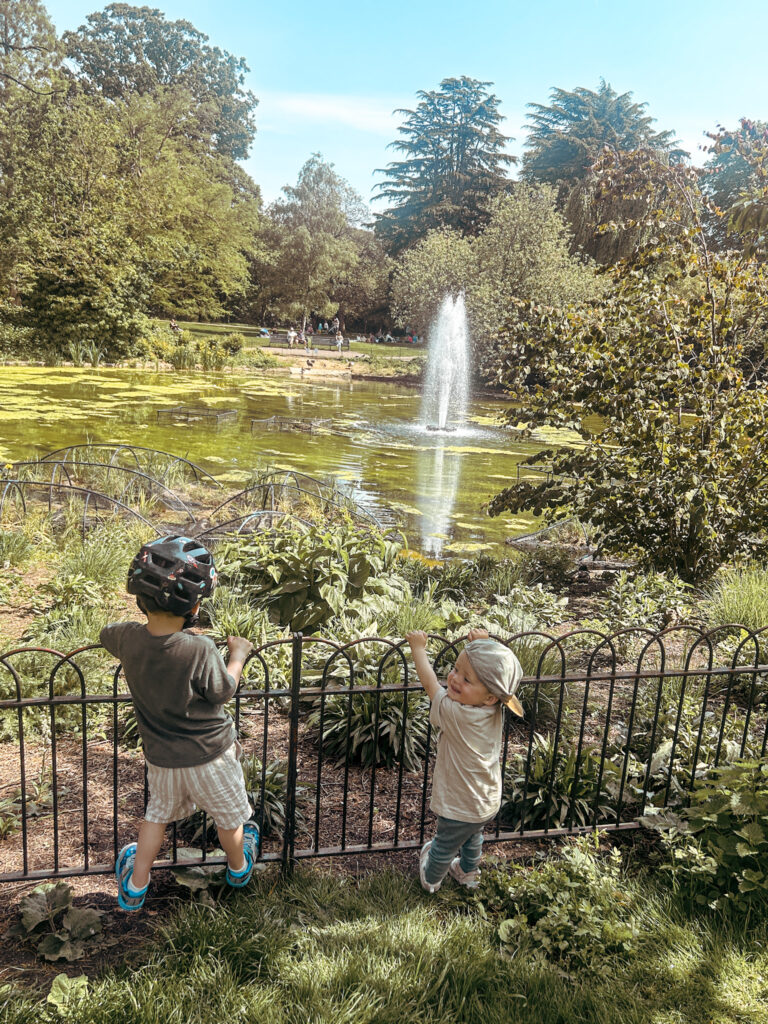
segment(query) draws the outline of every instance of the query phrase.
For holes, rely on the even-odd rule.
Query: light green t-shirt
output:
[[[498,811],[501,801],[501,772],[500,759],[503,730],[503,712],[500,704],[480,707],[464,705],[451,699],[442,686],[431,702],[430,720],[433,727],[439,730],[436,761],[433,776],[430,808],[435,814],[458,821],[482,823],[493,817]]]

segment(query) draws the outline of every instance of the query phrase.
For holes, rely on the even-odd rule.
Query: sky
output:
[[[597,0],[392,0],[379,4],[364,0],[144,0],[171,20],[185,19],[210,37],[210,43],[246,60],[251,70],[246,84],[259,98],[256,139],[245,167],[260,186],[266,203],[276,199],[284,185],[295,183],[301,166],[317,151],[371,204],[382,176],[373,172],[399,157],[389,146],[404,118],[393,110],[417,106],[417,91],[437,89],[442,79],[464,75],[492,83],[491,91],[498,96],[510,153],[520,157],[524,151],[527,103],[548,103],[552,88],[597,88],[602,77],[618,92],[632,92],[635,102],[645,102],[658,130],[672,130],[696,163],[704,162],[705,133],[720,124],[733,128],[742,116],[768,121],[768,63],[764,51],[768,32],[768,0]],[[59,33],[83,25],[88,14],[107,5],[90,0],[47,0],[46,7]]]

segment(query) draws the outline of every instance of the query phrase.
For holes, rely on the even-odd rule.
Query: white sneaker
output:
[[[477,888],[479,884],[479,869],[469,872],[465,872],[461,869],[460,862],[460,858],[456,857],[451,863],[448,872],[459,884],[472,889]]]
[[[424,844],[421,850],[419,864],[419,873],[421,886],[426,891],[432,894],[439,890],[442,883],[442,879],[436,883],[430,883],[426,881],[425,876],[426,865],[432,842],[431,840]]]

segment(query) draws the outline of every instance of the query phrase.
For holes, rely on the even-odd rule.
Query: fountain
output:
[[[460,293],[456,298],[449,294],[445,296],[429,333],[428,365],[421,411],[421,418],[427,430],[439,431],[454,430],[464,421],[469,396],[469,339],[464,294]]]

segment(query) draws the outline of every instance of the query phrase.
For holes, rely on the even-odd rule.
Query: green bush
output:
[[[731,765],[711,770],[705,779],[699,780],[691,793],[689,806],[683,810],[681,819],[652,818],[649,823],[665,832],[670,861],[667,866],[677,886],[687,889],[694,901],[714,909],[732,905],[743,913],[755,906],[764,906],[768,892],[768,758],[754,761],[738,761]]]
[[[233,357],[239,353],[243,349],[245,342],[245,338],[243,334],[238,332],[230,332],[222,340],[221,345],[226,354]]]
[[[584,837],[565,844],[559,858],[545,861],[530,868],[515,865],[505,870],[482,871],[478,897],[482,905],[496,917],[502,917],[497,931],[502,953],[512,958],[524,956],[565,978],[581,981],[588,976],[610,978],[620,964],[626,963],[638,949],[640,937],[635,899],[628,892],[622,872],[619,850],[613,849],[607,857],[601,856],[596,847],[596,838]]]
[[[221,551],[222,576],[226,579],[237,579],[251,601],[267,609],[273,622],[291,629],[312,632],[333,617],[340,615],[349,600],[386,591],[389,587],[386,576],[400,549],[400,544],[389,540],[376,531],[357,528],[352,523],[342,523],[331,527],[313,526],[303,533],[288,528],[273,531],[267,536],[257,535],[225,545]]]
[[[280,365],[280,360],[263,348],[258,347],[241,353],[239,361],[243,366],[256,369],[276,367]]]
[[[654,571],[634,575],[622,570],[606,592],[603,614],[615,631],[635,626],[659,629],[673,619],[684,618],[689,612],[689,606],[692,600],[692,588],[677,577]]]
[[[584,744],[577,764],[577,745],[575,737],[564,731],[555,751],[554,736],[535,733],[531,753],[528,780],[526,785],[527,754],[515,753],[510,760],[504,776],[500,820],[506,828],[531,830],[543,828],[575,827],[605,822],[615,818],[620,781],[620,768],[607,758],[600,772],[600,748]]]
[[[409,694],[405,705],[403,693],[388,691],[377,693],[352,691],[345,694],[333,694],[325,698],[324,711],[320,700],[308,717],[307,724],[314,732],[324,751],[338,766],[347,763],[360,763],[363,767],[378,766],[391,767],[401,760],[406,771],[417,771],[421,769],[426,747],[429,712],[429,703],[422,694]]]
[[[287,768],[287,760],[275,760],[268,763],[262,769],[262,762],[255,753],[243,759],[242,763],[246,787],[250,801],[253,807],[253,819],[261,824],[262,836],[283,836],[286,822]],[[305,822],[305,812],[310,796],[310,786],[297,782],[295,789],[295,821],[298,829],[302,828]]]
[[[540,583],[557,592],[564,590],[570,582],[576,566],[576,557],[572,548],[562,544],[538,544],[536,547],[523,552],[518,570],[523,581],[530,584]]]
[[[201,623],[210,627],[211,634],[216,642],[223,644],[229,635],[245,637],[258,646],[280,633],[270,622],[266,610],[251,603],[247,595],[238,589],[237,585],[231,586],[224,585],[218,586],[211,597],[201,605]]]
[[[441,563],[431,562],[420,557],[403,558],[398,561],[397,571],[409,583],[414,594],[418,597],[429,591],[433,599],[448,597],[460,602],[467,602],[490,597],[497,594],[506,595],[516,587],[526,582],[519,558],[497,559],[488,555],[481,555],[476,558],[464,560],[452,560]]]

